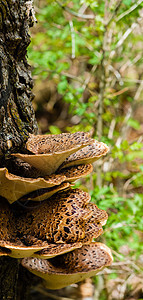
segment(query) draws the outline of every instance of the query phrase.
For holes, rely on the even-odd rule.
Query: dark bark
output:
[[[11,257],[0,257],[0,299],[3,300],[11,299],[13,300],[17,300],[17,287],[18,273],[19,265],[18,260],[10,258]]]
[[[20,0],[0,0],[0,158],[9,157],[9,154],[13,152],[17,152],[24,147],[26,141],[30,133],[37,133],[38,129],[31,101],[32,101],[33,97],[32,91],[33,83],[28,63],[26,58],[27,48],[30,42],[29,27],[33,25],[33,18],[32,1]],[[23,294],[21,299],[29,299],[27,295],[29,290],[27,281],[23,278],[23,282],[20,278],[21,270],[19,274],[19,263],[17,259],[3,256],[5,257],[0,257],[0,299],[20,299],[18,295],[19,291],[21,290]]]
[[[26,50],[30,42],[29,27],[33,25],[33,18],[32,1],[18,0],[0,0],[0,155],[7,155],[10,153],[15,152],[22,148],[28,137],[29,133],[37,133],[37,125],[31,101],[34,98],[31,90],[33,86],[33,82],[31,78],[31,74],[29,68],[26,57]]]

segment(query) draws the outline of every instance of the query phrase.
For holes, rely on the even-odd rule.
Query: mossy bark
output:
[[[7,158],[13,152],[17,152],[24,147],[24,145],[30,133],[37,133],[38,129],[31,101],[32,101],[33,97],[32,91],[33,83],[29,66],[26,59],[27,49],[30,42],[29,27],[33,25],[33,14],[32,1],[20,0],[0,0],[0,158]],[[0,257],[0,299],[18,299],[17,296],[18,289],[17,284],[19,276],[19,264],[18,260],[8,257]],[[25,299],[23,294],[23,299]]]
[[[33,16],[32,1],[18,0],[0,0],[0,155],[6,156],[10,153],[15,152],[22,148],[28,137],[29,133],[37,133],[37,125],[31,101],[34,98],[31,90],[33,86],[33,82],[31,76],[28,63],[26,58],[27,48],[30,42],[29,27],[33,25]]]

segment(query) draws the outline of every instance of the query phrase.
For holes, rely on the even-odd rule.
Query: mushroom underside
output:
[[[69,183],[74,181],[82,177],[84,177],[92,172],[93,168],[91,164],[86,164],[88,165],[83,165],[66,168],[56,172],[56,173],[45,177],[45,178],[40,177],[36,178],[30,178],[22,177],[9,173],[7,168],[0,168],[0,196],[5,197],[11,204],[20,199],[23,200],[28,199],[26,200],[41,201],[47,199],[59,190],[66,189],[69,185]]]
[[[46,260],[35,258],[26,258],[21,261],[22,265],[30,271],[40,277],[46,280],[46,286],[50,289],[57,289],[62,288],[73,283],[75,283],[95,275],[98,272],[107,266],[111,265],[113,259],[111,253],[110,249],[102,243],[94,243],[94,242],[89,245],[83,246],[81,248],[48,260]]]

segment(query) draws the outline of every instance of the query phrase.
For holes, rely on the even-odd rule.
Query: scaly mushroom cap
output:
[[[67,149],[71,149],[75,147],[76,146],[87,145],[94,142],[93,138],[92,140],[89,133],[81,132],[77,132],[72,134],[70,133],[65,133],[54,135],[35,135],[31,134],[29,139],[27,140],[26,147],[29,151],[35,154],[43,154],[50,153],[52,154],[58,152],[63,152],[67,150]]]
[[[83,164],[71,167],[64,168],[60,170],[57,171],[56,174],[64,176],[66,176],[66,180],[64,181],[72,182],[78,179],[86,176],[90,174],[93,170],[93,166],[91,164],[81,165]]]
[[[13,155],[23,160],[36,168],[41,171],[44,175],[48,175],[54,173],[64,161],[68,156],[82,148],[94,142],[94,139],[91,139],[88,133],[80,132],[79,132],[72,134],[68,133],[64,133],[57,135],[31,135],[26,144],[26,148],[34,155],[26,154],[22,154],[18,153]]]
[[[5,200],[1,198],[0,201],[0,249],[1,255],[7,255],[18,258],[19,257],[28,257],[32,255],[36,251],[38,251],[44,248],[45,248],[45,244],[41,240],[38,245],[34,245],[31,247],[26,247],[19,238],[17,230],[16,219],[10,206]],[[48,244],[47,242],[46,246],[46,248]]]
[[[111,252],[108,247],[101,243],[92,243],[89,245],[84,246],[81,248],[73,251],[48,260],[46,260],[35,258],[26,258],[21,261],[21,264],[30,271],[36,275],[46,280],[46,284],[47,288],[52,289],[59,289],[69,285],[83,280],[89,277],[94,276],[105,267],[110,266],[113,260]]]
[[[105,214],[103,217],[103,211],[99,209],[93,204],[89,204],[90,198],[89,194],[78,189],[74,190],[70,189],[63,192],[59,192],[48,200],[43,202],[37,206],[36,202],[29,202],[25,210],[20,208],[16,209],[16,206],[12,208],[5,200],[1,198],[0,205],[0,246],[3,250],[3,254],[6,249],[10,251],[9,256],[17,258],[27,257],[36,255],[36,252],[45,249],[44,257],[47,258],[52,257],[58,254],[62,253],[81,247],[82,244],[89,244],[92,240],[94,238],[98,237],[102,232],[102,219],[105,218]],[[53,248],[53,254],[52,251],[52,246]]]
[[[52,243],[47,246],[49,247],[45,247],[47,248],[41,250],[34,253],[34,257],[36,257],[42,259],[48,259],[53,257],[58,256],[65,253],[72,251],[78,248],[80,248],[84,245],[80,242],[76,242],[78,243],[65,244],[61,243],[63,244],[52,244]]]
[[[33,191],[38,190],[42,188],[50,188],[56,185],[57,185],[61,184],[65,179],[66,181],[66,176],[59,175],[54,174],[50,176],[45,180],[44,178],[35,178],[37,179],[32,178],[28,178],[22,177],[9,173],[7,169],[5,168],[0,168],[0,196],[4,197],[11,203],[15,202],[16,201],[23,196]]]
[[[94,143],[83,148],[72,154],[68,157],[66,158],[61,167],[62,168],[63,168],[75,165],[83,164],[92,163],[97,160],[101,157],[106,155],[108,153],[109,149],[107,145],[101,142],[95,141],[94,142]]]
[[[8,256],[16,258],[20,258],[34,256],[36,255],[38,258],[40,252],[40,257],[49,258],[62,254],[75,249],[78,248],[82,247],[82,243],[81,242],[69,244],[60,244],[50,243],[46,241],[43,241],[31,236],[27,236],[26,241],[26,243],[23,243],[22,238],[20,238],[20,233],[17,229],[17,224],[18,222],[17,217],[13,212],[10,205],[3,199],[1,199],[0,204],[0,213],[1,211],[0,218],[0,256]]]
[[[53,243],[69,243],[82,242],[86,236],[87,241],[91,242],[91,238],[99,236],[102,232],[101,219],[99,223],[98,217],[100,220],[100,216],[104,212],[96,207],[97,217],[95,211],[91,209],[91,205],[95,206],[94,204],[90,204],[90,208],[88,208],[88,204],[90,200],[90,196],[89,194],[78,189],[74,190],[70,189],[64,192],[59,192],[55,195],[54,195],[47,201],[42,202],[40,206],[26,212],[22,212],[17,223],[17,228],[20,233],[23,240],[26,243],[27,236],[34,236],[34,237],[44,241],[44,240]],[[92,223],[90,220],[94,213],[96,215],[92,219]],[[106,217],[107,220],[107,214]]]

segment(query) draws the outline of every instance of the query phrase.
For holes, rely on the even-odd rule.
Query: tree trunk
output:
[[[30,133],[37,133],[38,129],[31,101],[32,101],[33,97],[32,91],[33,83],[26,58],[27,48],[30,42],[29,27],[33,25],[34,21],[32,5],[32,1],[20,0],[0,0],[0,158],[8,158],[12,152],[18,152],[24,145]],[[8,257],[0,257],[0,299],[11,299],[13,300],[18,299],[18,292],[17,283],[19,279],[18,270],[19,272],[19,260]],[[27,283],[25,283],[25,289],[27,294],[27,289],[26,287]],[[26,299],[23,294],[21,299]],[[27,282],[26,281],[23,277],[23,282]]]
[[[33,25],[33,16],[32,1],[18,0],[0,0],[0,155],[8,156],[8,154],[18,151],[18,149],[22,148],[28,137],[29,133],[37,133],[37,125],[31,102],[33,95],[31,91],[33,84],[28,64],[26,58],[27,48],[30,42],[29,27]]]
[[[18,260],[10,258],[11,257],[0,257],[0,299],[3,300],[11,299],[13,300],[17,300],[17,287],[18,273],[19,265]]]

